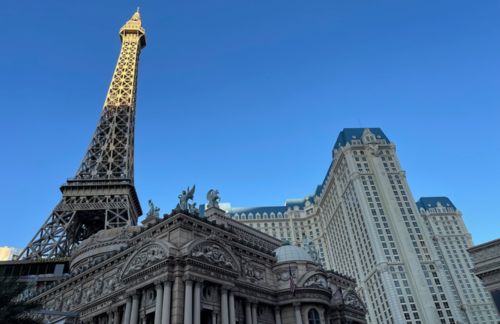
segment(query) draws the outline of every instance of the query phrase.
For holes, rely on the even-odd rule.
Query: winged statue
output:
[[[194,199],[195,186],[194,184],[192,188],[188,187],[187,188],[187,189],[182,191],[182,193],[178,196],[179,200],[179,202],[176,207],[175,210],[179,212],[185,212],[193,214],[197,214],[197,212],[196,203],[190,204],[188,201]]]
[[[208,202],[207,207],[208,208],[214,207],[219,208],[219,202],[220,198],[219,195],[219,191],[214,189],[210,189],[207,194],[207,198]]]

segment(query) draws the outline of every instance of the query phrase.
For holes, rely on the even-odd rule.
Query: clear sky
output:
[[[140,4],[148,43],[141,56],[137,110],[136,143],[136,186],[144,210],[150,197],[167,213],[176,205],[178,192],[189,185],[197,184],[196,202],[204,203],[207,189],[218,188],[224,201],[241,206],[282,205],[287,198],[300,198],[312,192],[323,179],[331,159],[331,149],[340,130],[346,127],[381,127],[395,144],[414,196],[447,195],[461,211],[476,244],[500,237],[500,1],[491,1],[223,1],[106,1],[2,1],[0,69],[0,163],[1,245],[24,247],[48,216],[61,197],[58,186],[74,175],[94,131],[119,51],[118,30]]]

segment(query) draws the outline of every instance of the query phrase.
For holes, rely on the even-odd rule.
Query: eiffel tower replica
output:
[[[137,82],[139,57],[141,50],[146,46],[146,36],[138,10],[120,30],[121,48],[119,56],[99,121],[87,151],[74,178],[67,181],[61,188],[62,198],[34,237],[20,254],[19,259],[31,260],[64,258],[69,256],[74,248],[82,241],[101,230],[131,225],[135,225],[142,211],[134,185],[134,136]]]

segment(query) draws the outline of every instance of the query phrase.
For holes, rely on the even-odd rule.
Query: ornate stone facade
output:
[[[486,288],[491,294],[495,303],[497,311],[500,315],[500,239],[496,239],[473,247],[468,250],[472,257],[474,265],[474,272],[481,280]]]
[[[355,283],[348,277],[332,272],[327,272],[318,264],[309,260],[278,260],[273,251],[280,247],[279,241],[226,217],[224,211],[214,207],[207,211],[207,219],[183,214],[167,215],[157,223],[148,227],[127,227],[120,229],[104,230],[89,238],[75,253],[71,261],[70,272],[65,278],[46,290],[31,293],[30,298],[43,304],[45,310],[57,315],[47,316],[47,320],[52,321],[76,317],[80,323],[119,324],[155,323],[160,324],[234,324],[239,323],[255,324],[364,323],[365,307],[354,291]],[[253,237],[251,245],[245,237]]]

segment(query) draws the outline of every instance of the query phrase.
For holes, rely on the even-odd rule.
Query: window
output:
[[[319,314],[317,310],[313,308],[314,309],[310,309],[308,313],[308,324],[321,324],[320,319],[320,318]]]

